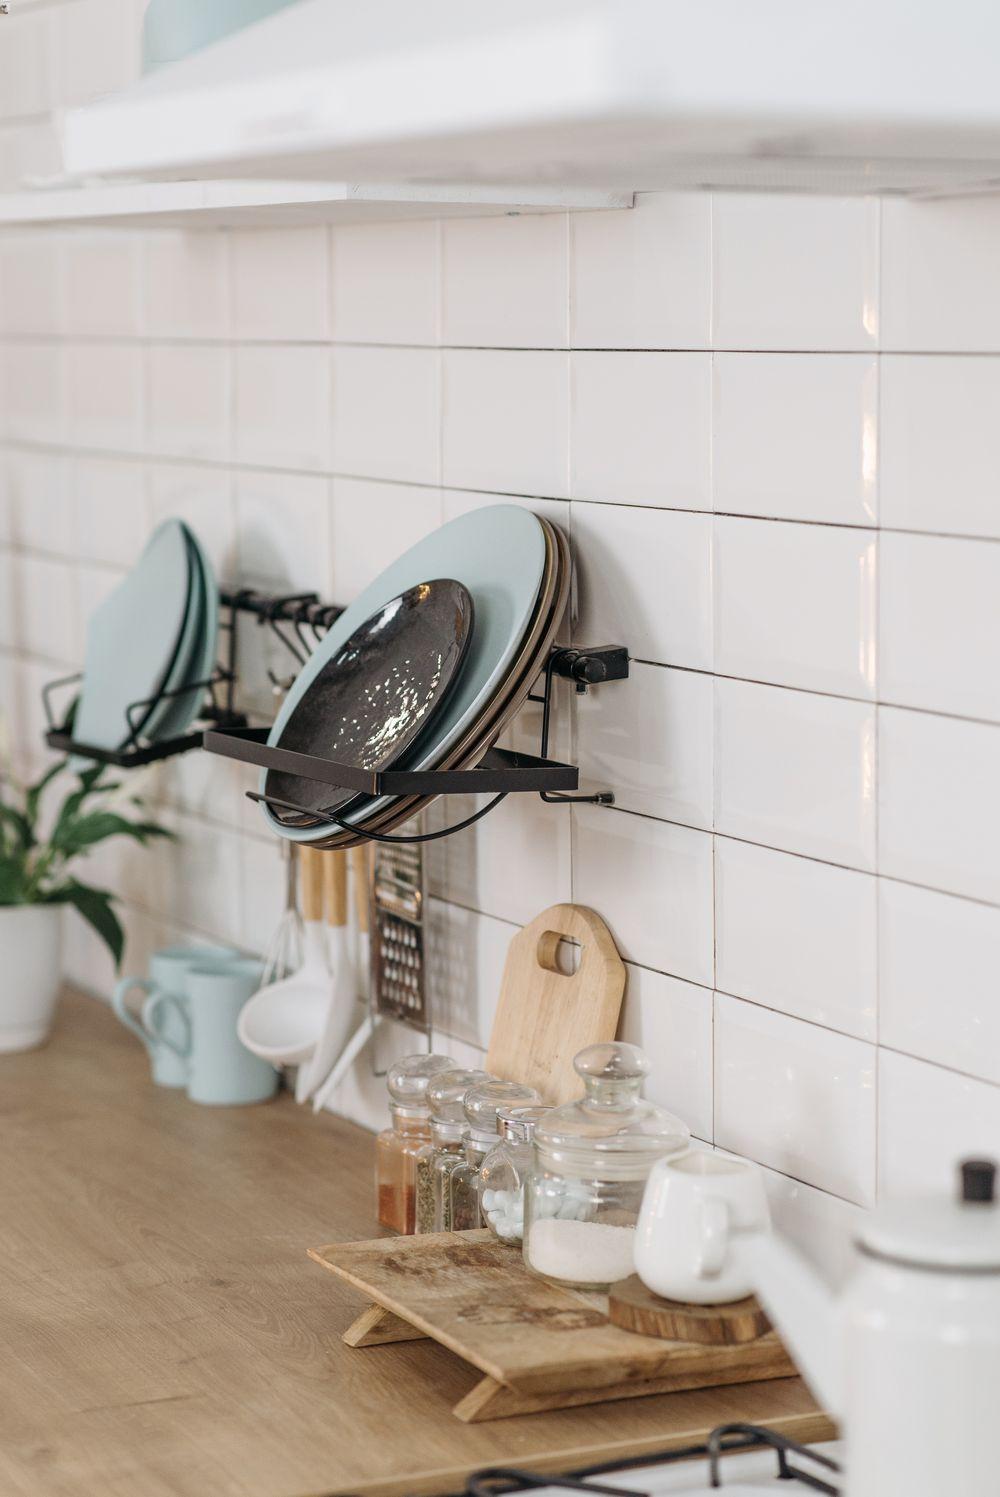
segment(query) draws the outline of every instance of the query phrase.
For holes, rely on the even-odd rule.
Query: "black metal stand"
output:
[[[579,693],[604,682],[628,678],[630,657],[624,645],[586,648],[554,647],[544,668],[542,693],[528,697],[543,707],[539,756],[492,747],[476,768],[463,770],[389,770],[370,772],[316,756],[268,746],[269,728],[252,728],[234,706],[237,678],[237,615],[249,615],[273,632],[300,667],[343,608],[322,603],[314,592],[271,597],[249,589],[221,591],[224,658],[209,677],[131,704],[125,710],[122,745],[116,750],[80,742],[73,736],[74,699],[58,719],[52,702],[56,692],[80,682],[80,673],[47,683],[41,694],[47,723],[46,744],[65,753],[127,769],[167,759],[197,747],[267,769],[274,769],[368,796],[427,796],[492,793],[495,799],[455,826],[419,836],[392,836],[363,831],[333,814],[249,792],[250,799],[309,817],[313,825],[346,831],[376,842],[417,842],[437,840],[475,823],[511,793],[537,793],[549,804],[613,804],[612,792],[578,795],[579,770],[548,758],[554,679],[573,680]],[[194,690],[205,690],[207,699],[198,721],[209,725],[163,741],[144,741],[140,730],[154,708]],[[283,684],[269,671],[273,684]]]

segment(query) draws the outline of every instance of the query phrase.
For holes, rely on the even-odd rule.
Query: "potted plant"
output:
[[[118,967],[125,935],[113,908],[114,895],[80,880],[75,867],[95,846],[114,836],[127,836],[144,845],[152,839],[172,835],[158,825],[121,814],[113,794],[122,788],[118,782],[102,780],[105,767],[98,765],[79,775],[71,774],[65,760],[55,763],[35,784],[21,784],[9,770],[0,766],[0,960],[3,976],[0,986],[0,1053],[28,1049],[43,1043],[49,1033],[61,980],[61,908],[72,905],[106,943]],[[54,783],[65,773],[71,783],[58,806],[52,805]],[[131,796],[128,803],[140,807],[139,798]]]

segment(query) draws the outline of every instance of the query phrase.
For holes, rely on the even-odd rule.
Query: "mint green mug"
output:
[[[188,1079],[188,1026],[186,1017],[175,1009],[159,1008],[154,1019],[151,1002],[160,992],[182,994],[186,989],[187,973],[192,966],[241,960],[241,953],[231,946],[177,946],[159,950],[151,958],[148,979],[127,977],[118,982],[110,1004],[118,1019],[143,1042],[150,1057],[153,1079],[156,1084],[176,1088],[186,1087]],[[133,989],[146,995],[140,1020],[128,1006],[127,999]]]
[[[249,1052],[238,1038],[237,1025],[242,1008],[258,989],[263,969],[261,963],[246,958],[234,961],[193,964],[186,973],[184,994],[161,991],[150,997],[144,1009],[144,1020],[159,1030],[168,1022],[185,1033],[183,1052],[187,1067],[187,1090],[191,1100],[207,1105],[233,1106],[262,1102],[275,1095],[279,1078],[274,1066]]]

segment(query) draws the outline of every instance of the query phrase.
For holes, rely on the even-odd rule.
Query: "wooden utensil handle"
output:
[[[301,910],[303,918],[310,922],[321,921],[323,916],[323,854],[315,849],[303,847],[300,850],[300,874]]]
[[[369,929],[369,848],[363,845],[351,849],[350,854],[354,887],[355,909],[358,929],[361,934],[367,934]]]
[[[344,927],[347,923],[347,858],[345,853],[337,851],[328,851],[322,854],[323,864],[324,891],[327,923],[333,927]]]

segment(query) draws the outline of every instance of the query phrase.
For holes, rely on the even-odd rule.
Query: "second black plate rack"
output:
[[[299,667],[343,609],[321,602],[315,593],[270,596],[251,589],[225,589],[221,592],[223,656],[209,678],[131,705],[126,709],[122,747],[111,750],[79,742],[73,736],[73,702],[57,719],[55,697],[80,681],[79,674],[48,683],[42,693],[47,725],[45,740],[51,748],[120,768],[138,767],[199,748],[266,769],[280,770],[335,787],[373,796],[434,796],[488,793],[494,798],[462,822],[415,838],[365,832],[328,813],[306,811],[319,825],[327,823],[332,831],[344,829],[371,841],[428,841],[447,836],[478,821],[510,793],[536,793],[548,804],[613,804],[612,791],[578,795],[579,768],[548,758],[555,679],[572,680],[579,692],[629,676],[629,656],[626,646],[554,646],[541,674],[542,689],[527,698],[543,707],[538,755],[492,747],[475,768],[458,770],[386,770],[371,772],[322,757],[268,746],[269,727],[251,726],[235,706],[238,680],[238,615],[249,615],[279,639]],[[137,727],[160,701],[190,692],[193,686],[203,687],[207,699],[198,723],[189,733],[162,741],[146,742]],[[255,792],[247,792],[252,800],[266,799]],[[269,671],[276,689],[284,685]],[[306,810],[283,801],[282,808]]]

